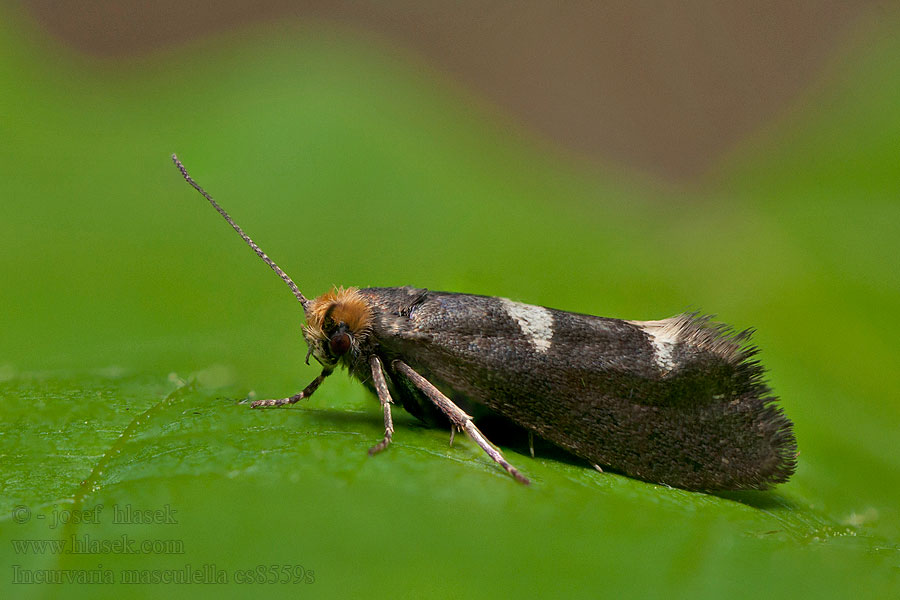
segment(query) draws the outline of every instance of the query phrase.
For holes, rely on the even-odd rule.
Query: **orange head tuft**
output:
[[[372,308],[368,300],[355,287],[347,288],[335,288],[311,301],[307,313],[307,324],[303,332],[312,353],[319,362],[327,366],[332,366],[348,353],[352,356],[358,353],[359,347],[367,338],[371,332],[373,319]]]

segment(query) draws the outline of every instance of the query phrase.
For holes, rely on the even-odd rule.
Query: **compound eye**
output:
[[[340,356],[346,353],[350,349],[351,343],[351,339],[348,333],[340,331],[331,336],[329,343],[331,352],[334,356]]]

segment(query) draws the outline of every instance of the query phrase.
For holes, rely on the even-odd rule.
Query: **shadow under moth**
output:
[[[396,402],[423,421],[438,413],[451,422],[451,432],[463,431],[518,482],[529,482],[482,433],[463,406],[481,406],[601,469],[601,465],[638,479],[698,491],[765,489],[787,480],[795,470],[797,451],[793,428],[763,378],[764,370],[756,359],[757,349],[748,343],[751,330],[736,332],[694,312],[656,321],[632,321],[586,315],[519,303],[503,298],[435,291],[410,287],[368,288],[336,288],[312,300],[306,298],[288,275],[259,248],[192,177],[174,154],[172,159],[186,181],[205,197],[256,253],[285,281],[301,304],[307,321],[302,331],[311,355],[323,369],[304,390],[288,398],[254,401],[253,408],[284,406],[309,397],[339,365],[376,394],[384,412],[384,438],[369,450],[372,455],[388,447],[394,434],[391,407]]]

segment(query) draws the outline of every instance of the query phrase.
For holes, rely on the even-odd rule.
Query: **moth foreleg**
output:
[[[369,456],[373,455],[386,449],[391,442],[394,431],[392,420],[391,409],[392,400],[383,373],[383,366],[381,360],[374,354],[369,357],[369,363],[373,378],[373,382],[383,409],[385,431],[384,438],[377,444],[369,449]]]
[[[325,378],[331,374],[333,370],[327,369],[323,369],[323,371],[305,388],[299,393],[286,398],[276,399],[257,400],[251,404],[251,408],[272,407],[277,407],[282,405],[295,403],[302,399],[310,397],[316,390]]]
[[[529,480],[525,477],[503,457],[499,450],[489,442],[475,425],[471,417],[455,404],[426,379],[408,365],[402,361],[397,360],[392,363],[394,368],[406,377],[420,390],[451,420],[451,424],[463,430],[496,462],[518,481],[525,484],[530,484]]]

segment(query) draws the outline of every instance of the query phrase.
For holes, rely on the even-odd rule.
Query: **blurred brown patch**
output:
[[[45,29],[82,52],[106,56],[131,55],[253,21],[286,17],[323,19],[370,30],[412,48],[529,127],[566,148],[594,159],[613,160],[676,182],[700,177],[719,157],[745,135],[769,119],[813,81],[845,33],[873,2],[828,0],[744,2],[736,1],[671,3],[663,0],[622,3],[572,2],[463,1],[452,3],[402,1],[380,2],[258,0],[252,3],[227,0],[128,2],[105,0],[83,3],[54,0],[22,0]]]

